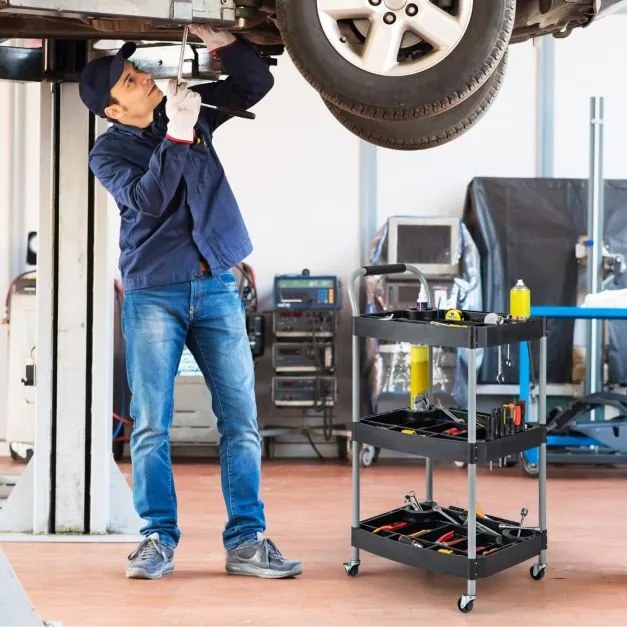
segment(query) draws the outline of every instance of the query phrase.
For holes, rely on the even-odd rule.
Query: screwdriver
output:
[[[221,106],[201,103],[202,107],[214,109],[219,113],[247,119],[256,119],[256,114],[248,111],[233,109]],[[185,50],[187,43],[189,28],[186,24],[184,28],[180,54],[177,78],[177,85],[181,84],[184,59]]]

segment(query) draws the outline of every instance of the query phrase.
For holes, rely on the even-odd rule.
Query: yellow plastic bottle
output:
[[[428,346],[421,345],[411,346],[410,353],[410,408],[415,411],[415,400],[418,395],[427,391],[429,386],[429,353]]]
[[[531,302],[530,290],[524,283],[522,279],[519,279],[514,287],[510,291],[510,314],[514,320],[526,320],[530,318]]]

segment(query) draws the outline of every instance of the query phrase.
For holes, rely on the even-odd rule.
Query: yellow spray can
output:
[[[420,345],[411,346],[410,353],[410,408],[415,411],[415,400],[418,395],[428,391],[429,383],[429,351],[428,346]]]
[[[514,320],[526,320],[530,318],[531,312],[531,301],[530,290],[524,283],[522,279],[519,279],[515,285],[510,291],[510,314]]]

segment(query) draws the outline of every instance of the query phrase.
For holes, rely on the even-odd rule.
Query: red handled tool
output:
[[[516,427],[516,431],[520,430],[522,419],[522,411],[520,405],[516,405],[515,407],[514,422],[514,426]]]
[[[457,427],[453,427],[443,431],[443,434],[457,436],[467,433],[466,429],[461,429]]]
[[[407,527],[409,523],[401,521],[389,524],[381,526],[375,529],[374,529],[372,533],[377,533],[381,531],[395,531],[402,528]]]
[[[454,539],[456,534],[455,531],[449,531],[438,538],[434,543],[440,545],[448,547],[454,546],[454,545],[464,541],[467,538],[462,537]]]

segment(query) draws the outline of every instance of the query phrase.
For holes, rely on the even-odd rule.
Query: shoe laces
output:
[[[138,557],[141,559],[149,559],[156,553],[166,562],[167,558],[159,540],[151,536],[149,536],[142,541],[138,546],[128,557],[129,561]]]
[[[275,557],[283,561],[284,557],[273,542],[269,539],[264,539],[263,541],[266,546],[266,550],[269,557]]]

